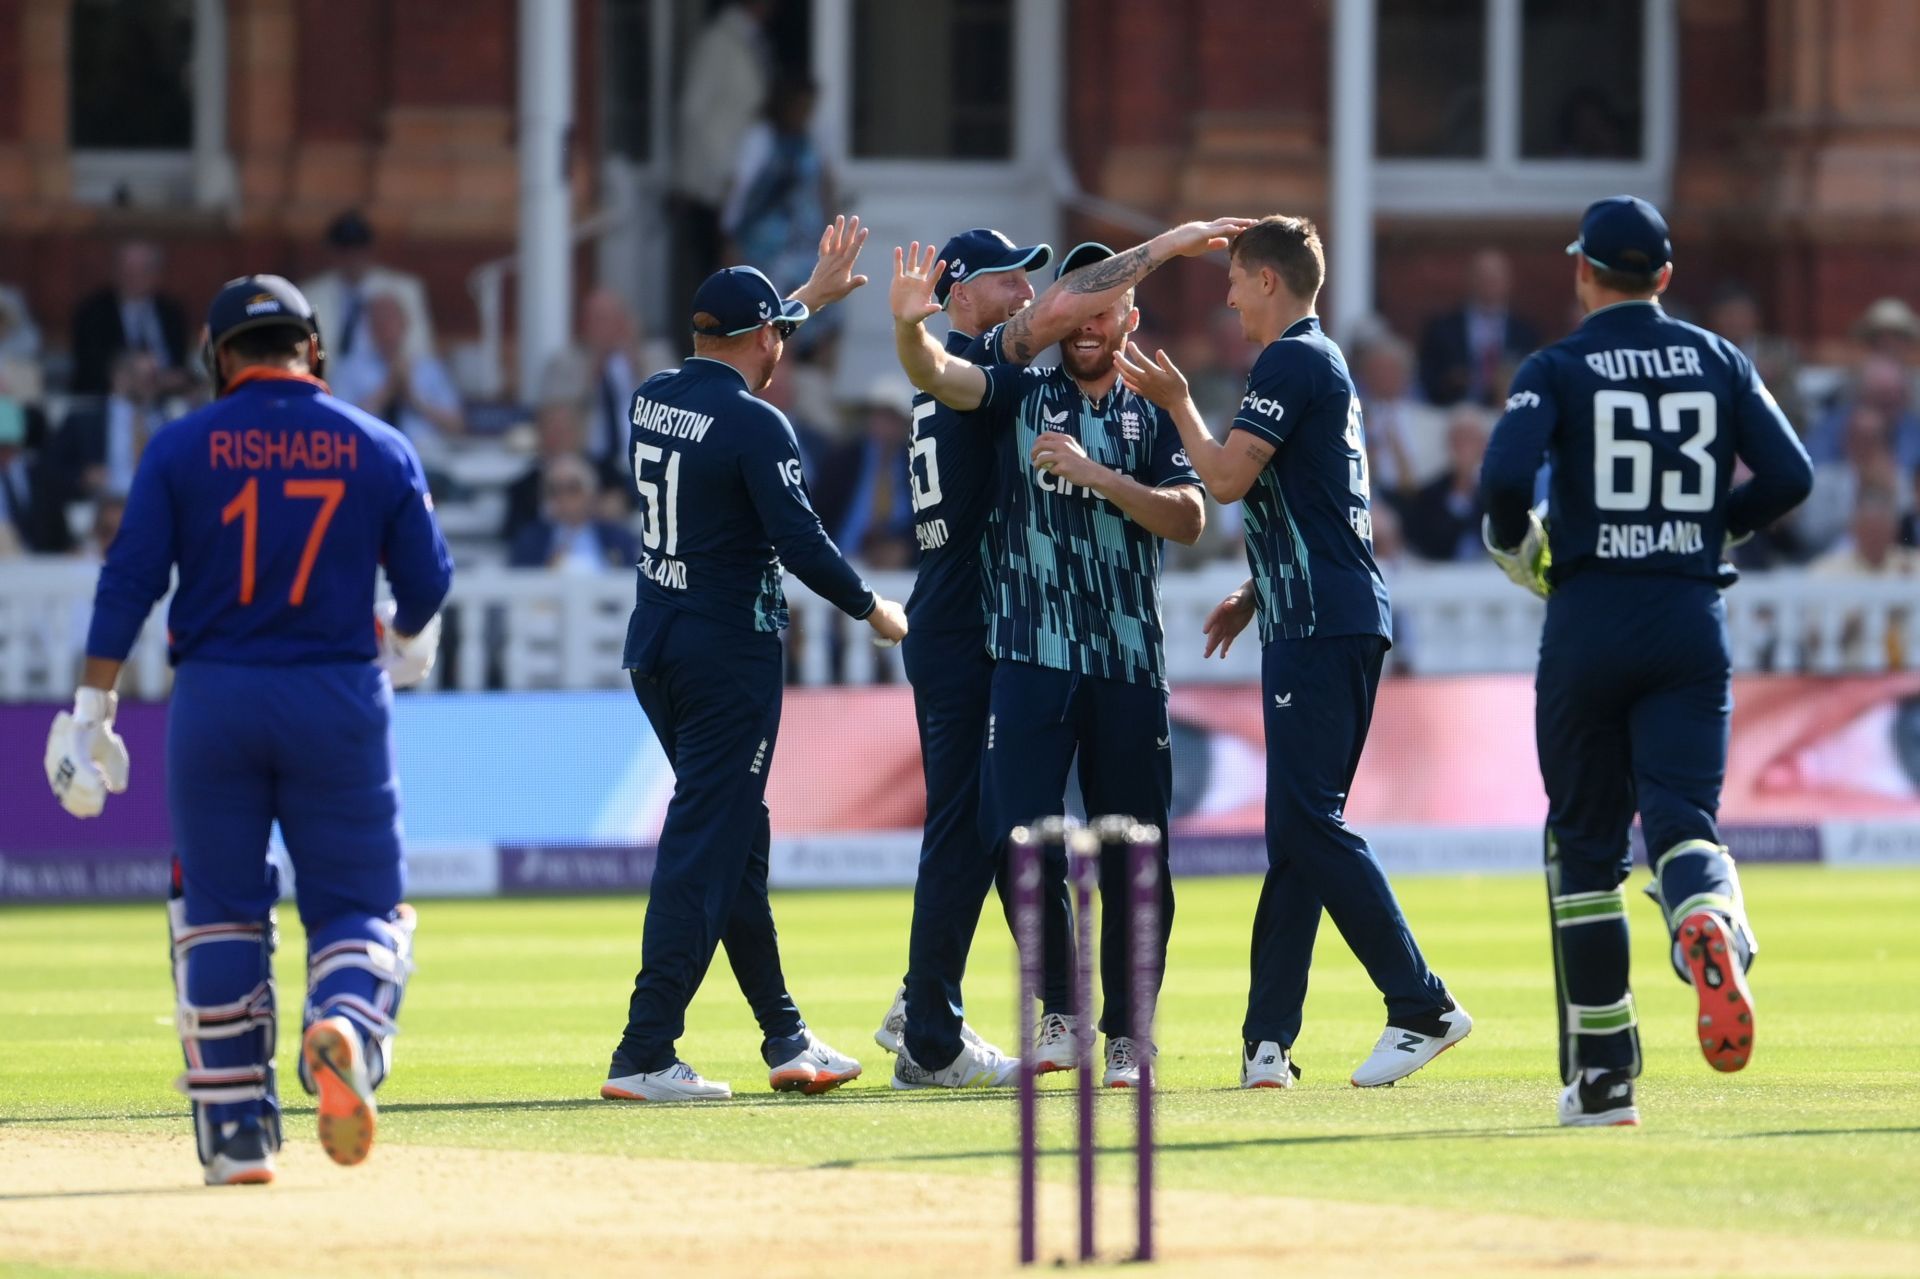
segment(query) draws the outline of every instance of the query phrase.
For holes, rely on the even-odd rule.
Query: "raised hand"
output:
[[[1136,343],[1129,341],[1115,356],[1115,363],[1123,383],[1130,390],[1162,408],[1170,409],[1188,399],[1189,387],[1184,376],[1164,350],[1157,351],[1150,361]]]
[[[1172,255],[1196,257],[1214,251],[1227,249],[1234,237],[1255,224],[1255,218],[1227,217],[1205,222],[1192,222],[1180,225],[1166,232],[1168,248]]]
[[[853,267],[869,235],[869,229],[862,226],[858,216],[840,215],[823,231],[816,265],[807,282],[791,296],[803,302],[812,310],[817,310],[842,299],[869,282],[869,276],[853,274]]]
[[[923,252],[919,242],[913,242],[907,249],[895,248],[894,275],[890,291],[890,307],[896,323],[903,325],[919,325],[945,308],[934,296],[934,285],[945,269],[945,262],[939,259],[937,246],[929,242]]]

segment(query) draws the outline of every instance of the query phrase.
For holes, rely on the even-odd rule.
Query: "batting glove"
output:
[[[107,794],[126,791],[130,773],[130,759],[124,740],[112,730],[118,694],[84,686],[76,691],[74,709],[57,714],[49,733],[44,762],[51,790],[70,814],[83,819],[98,816],[103,810]]]
[[[395,688],[411,687],[425,679],[434,666],[441,636],[441,619],[437,613],[418,634],[411,637],[403,637],[392,627],[397,605],[391,599],[379,605],[375,612],[376,639],[378,646],[377,664],[388,673]]]
[[[1482,530],[1483,542],[1491,557],[1509,579],[1522,588],[1545,600],[1552,590],[1546,576],[1552,560],[1545,521],[1544,504],[1529,511],[1527,530],[1518,546],[1508,551],[1494,545],[1489,517],[1483,515]]]

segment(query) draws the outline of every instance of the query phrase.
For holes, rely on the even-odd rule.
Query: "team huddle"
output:
[[[1392,636],[1389,596],[1373,556],[1365,427],[1352,376],[1315,312],[1325,260],[1312,222],[1278,216],[1182,224],[1122,253],[1088,242],[1061,257],[1041,295],[1031,280],[1055,255],[982,228],[896,250],[889,296],[898,361],[915,387],[909,478],[922,562],[905,605],[874,593],[821,528],[790,422],[762,398],[794,328],[868,282],[853,270],[868,233],[852,218],[826,228],[813,277],[787,298],[751,266],[716,272],[690,300],[694,357],[638,387],[628,416],[643,543],[624,667],[675,774],[645,917],[640,968],[601,1097],[644,1101],[730,1097],[678,1055],[686,1010],[720,945],[753,1011],[773,1089],[820,1094],[862,1073],[807,1026],[783,972],[767,887],[772,828],[764,798],[781,717],[785,571],[904,650],[928,797],[905,977],[874,1038],[892,1054],[895,1089],[991,1087],[1075,1064],[1078,1039],[1105,1031],[1105,1085],[1133,1087],[1158,1049],[1132,1037],[1124,852],[1101,862],[1100,1025],[1076,1024],[1066,856],[1051,851],[1043,875],[1042,1014],[1036,1039],[1005,1053],[966,1023],[962,979],[989,888],[1008,905],[1008,832],[1064,810],[1071,771],[1091,812],[1123,812],[1166,831],[1174,777],[1159,583],[1164,542],[1201,536],[1206,494],[1242,504],[1250,577],[1206,618],[1205,654],[1222,653],[1257,619],[1267,757],[1267,872],[1254,914],[1238,1080],[1243,1088],[1290,1088],[1313,947],[1323,908],[1383,996],[1386,1027],[1349,1077],[1363,1088],[1395,1083],[1469,1035],[1473,1020],[1427,963],[1374,852],[1343,818]],[[311,950],[300,1080],[318,1094],[321,1143],[342,1164],[367,1155],[416,921],[404,901],[388,714],[392,687],[425,676],[452,570],[412,448],[397,431],[329,396],[312,308],[278,276],[230,283],[209,315],[208,358],[223,399],[174,425],[141,462],[121,536],[103,566],[81,690],[48,739],[47,776],[68,810],[89,817],[128,780],[111,691],[141,622],[178,566],[169,645],[177,671],[167,753],[175,839],[174,970],[188,1094],[208,1184],[271,1181],[279,1134],[268,827],[282,823]],[[1740,1070],[1753,1053],[1752,929],[1716,822],[1731,705],[1722,544],[1769,524],[1806,497],[1812,469],[1790,428],[1739,348],[1660,309],[1672,268],[1666,223],[1645,201],[1620,196],[1593,204],[1570,251],[1585,322],[1522,366],[1482,471],[1488,549],[1515,583],[1546,597],[1536,741],[1549,799],[1546,853],[1561,1034],[1562,1124],[1632,1124],[1639,1060],[1623,897],[1633,817],[1640,815],[1679,975],[1696,990],[1702,1053],[1716,1070]],[[1221,250],[1229,254],[1227,303],[1260,353],[1231,422],[1203,422],[1173,361],[1135,346],[1135,286],[1169,260]],[[1163,834],[1154,968],[1163,977],[1175,903]],[[396,599],[377,615],[372,593],[383,562]],[[262,447],[234,449],[242,423]]]

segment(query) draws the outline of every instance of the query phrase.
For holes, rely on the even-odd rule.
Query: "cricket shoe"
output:
[[[1412,1074],[1467,1036],[1472,1028],[1472,1019],[1464,1009],[1454,1005],[1442,1013],[1414,1019],[1414,1025],[1387,1024],[1370,1055],[1353,1071],[1350,1081],[1355,1087],[1375,1087],[1389,1085]]]
[[[1141,1081],[1141,1050],[1137,1041],[1129,1036],[1109,1037],[1105,1057],[1104,1087],[1118,1089],[1138,1088]],[[1148,1044],[1145,1051],[1149,1060],[1157,1060],[1157,1046]]]
[[[769,1063],[769,1085],[775,1092],[800,1092],[807,1095],[820,1095],[860,1076],[862,1068],[858,1061],[837,1051],[819,1039],[809,1030],[791,1038],[769,1042],[762,1050]]]
[[[1583,1070],[1573,1083],[1567,1085],[1560,1097],[1558,1105],[1559,1122],[1563,1126],[1638,1126],[1640,1121],[1635,1102],[1632,1076],[1625,1070],[1601,1072]]]
[[[358,1164],[368,1156],[375,1137],[377,1111],[359,1032],[346,1017],[335,1016],[317,1020],[308,1027],[303,1038],[302,1058],[318,1091],[317,1126],[321,1146],[335,1163],[347,1166]]]
[[[904,1050],[896,1054],[891,1084],[893,1089],[903,1091],[936,1088],[956,1089],[1002,1087],[1015,1083],[1022,1062],[988,1046],[963,1043],[962,1050],[952,1063],[938,1070],[929,1070],[914,1062],[909,1053]]]
[[[271,1184],[275,1175],[273,1143],[257,1118],[223,1123],[215,1155],[203,1168],[205,1184],[215,1186]]]
[[[1302,1072],[1291,1062],[1289,1049],[1281,1047],[1276,1041],[1243,1041],[1243,1053],[1240,1072],[1240,1087],[1244,1089],[1269,1088],[1283,1089],[1293,1087]]]
[[[1032,1050],[1032,1068],[1037,1075],[1075,1069],[1078,1061],[1079,1017],[1048,1012],[1042,1017]]]
[[[1676,943],[1682,952],[1698,1001],[1697,1034],[1704,1058],[1715,1071],[1730,1072],[1741,1070],[1750,1059],[1755,1029],[1753,1003],[1731,927],[1723,914],[1703,909],[1686,916],[1676,933]]]
[[[687,1063],[676,1060],[672,1065],[661,1071],[632,1073],[608,1078],[601,1086],[600,1095],[603,1099],[638,1101],[686,1101],[728,1099],[733,1095],[727,1083],[702,1079]]]
[[[906,987],[902,984],[881,1025],[873,1034],[874,1042],[889,1054],[896,1054],[901,1051],[904,1040],[906,1021]],[[986,1041],[975,1032],[971,1026],[963,1021],[960,1034],[963,1042],[976,1045],[986,1045]]]

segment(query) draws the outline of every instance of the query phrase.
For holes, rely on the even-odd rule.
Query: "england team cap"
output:
[[[1588,207],[1581,220],[1579,238],[1567,246],[1566,253],[1583,255],[1590,263],[1603,269],[1650,275],[1670,263],[1672,256],[1668,225],[1658,209],[1644,199],[1626,194],[1598,200]]]
[[[945,305],[952,285],[983,275],[1017,269],[1039,270],[1053,258],[1050,245],[1017,246],[1001,232],[985,228],[975,228],[957,234],[943,246],[940,256],[946,268],[935,285],[935,299]]]
[[[1080,267],[1115,256],[1114,251],[1107,245],[1097,242],[1087,241],[1075,246],[1064,255],[1056,267],[1054,274],[1056,280]]]
[[[725,337],[738,336],[770,324],[775,325],[784,338],[810,316],[805,303],[783,299],[771,281],[760,271],[750,266],[735,266],[716,271],[702,283],[693,297],[692,308],[695,315],[708,314],[714,322],[705,326],[694,324],[693,332],[702,336]]]

